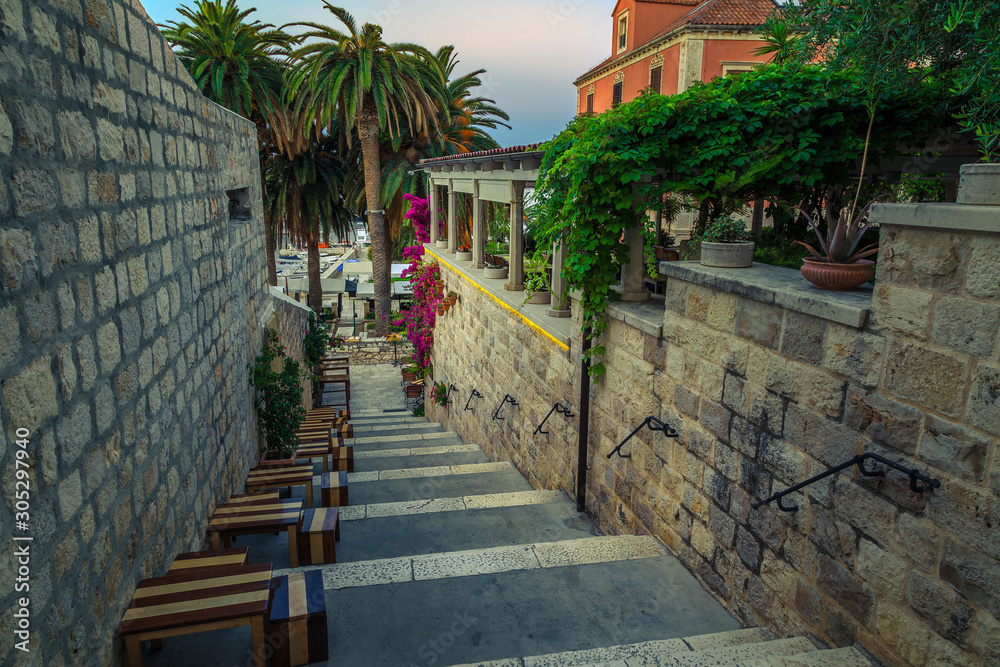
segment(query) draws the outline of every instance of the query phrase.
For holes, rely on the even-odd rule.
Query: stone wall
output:
[[[575,491],[575,448],[578,417],[553,416],[545,425],[548,435],[532,433],[556,401],[575,406],[579,403],[579,366],[570,360],[579,357],[579,339],[572,341],[568,349],[531,326],[446,265],[440,264],[446,291],[455,290],[460,300],[443,316],[437,316],[432,361],[434,369],[433,380],[457,386],[452,405],[442,408],[429,399],[429,385],[425,396],[426,414],[431,421],[439,421],[460,433],[466,443],[478,443],[494,461],[512,461],[535,488],[562,489],[573,495]],[[507,393],[517,400],[518,406],[505,405],[501,413],[502,420],[493,420],[493,414]],[[463,410],[474,388],[484,397],[472,398],[469,411]]]
[[[398,360],[401,364],[405,357],[412,355],[413,345],[404,339],[397,342],[395,346],[384,337],[368,337],[355,341],[346,341],[337,352],[349,355],[349,364],[354,365],[368,365],[391,364]]]
[[[976,231],[962,228],[969,207],[945,205],[924,211],[922,223],[907,209],[885,209],[878,282],[871,297],[824,295],[804,284],[796,272],[756,266],[728,282],[678,262],[669,283],[661,336],[618,305],[607,330],[606,377],[592,391],[587,508],[607,533],[654,533],[747,625],[768,626],[782,635],[813,635],[834,646],[860,643],[888,665],[991,665],[1000,662],[1000,373],[1000,218]],[[531,436],[541,405],[564,397],[577,407],[576,340],[569,355],[443,267],[447,288],[461,293],[461,304],[439,320],[435,343],[435,379],[478,387],[488,398],[476,402],[476,415],[428,404],[429,418],[446,422],[468,441],[483,443],[493,458],[513,460],[536,487],[574,489],[577,420],[555,419],[550,437]],[[800,510],[786,514],[772,504],[753,511],[750,504],[865,451],[873,451],[942,481],[934,493],[913,493],[900,473],[867,479],[850,469],[789,498]],[[604,458],[647,415],[657,415],[680,432],[675,440],[644,430],[625,446],[632,459]],[[522,401],[498,428],[488,420],[505,391]],[[735,284],[768,270],[780,279],[776,289]]]
[[[303,405],[308,411],[313,407],[312,392],[312,382],[309,378],[309,366],[305,358],[304,338],[308,329],[308,319],[311,308],[286,295],[279,289],[271,287],[270,292],[273,301],[274,311],[279,320],[280,342],[284,346],[286,355],[295,360],[303,371]]]
[[[138,578],[163,573],[176,552],[202,547],[206,522],[215,504],[240,488],[258,441],[245,368],[260,346],[266,275],[255,126],[203,99],[138,3],[121,0],[1,0],[0,5],[0,255],[0,468],[2,476],[0,591],[0,664],[113,664],[120,649],[113,635]],[[27,429],[32,473],[29,530],[14,529],[16,429]],[[13,535],[31,535],[30,592],[14,594]],[[31,638],[27,655],[13,648],[14,598],[30,597]],[[228,191],[248,187],[252,209],[248,219],[230,220]]]

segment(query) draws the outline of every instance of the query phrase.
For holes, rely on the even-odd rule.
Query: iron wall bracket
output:
[[[535,430],[533,434],[548,434],[548,431],[543,431],[542,427],[553,413],[554,412],[563,414],[567,417],[571,417],[575,416],[572,412],[571,406],[561,404],[557,402]]]
[[[470,405],[472,398],[483,398],[483,395],[478,392],[474,387],[472,392],[463,411],[471,411],[474,409]]]
[[[620,451],[624,445],[641,430],[647,427],[652,431],[658,431],[663,433],[665,437],[672,438],[678,437],[678,433],[664,422],[653,416],[649,416],[606,456],[609,460],[616,454],[621,458],[631,458],[631,454],[624,454]]]
[[[912,492],[920,493],[940,487],[940,481],[925,476],[914,469],[907,468],[875,453],[868,452],[856,456],[813,477],[782,491],[775,493],[763,500],[752,503],[751,508],[756,509],[771,502],[776,501],[779,509],[785,512],[794,512],[798,510],[798,506],[793,504],[785,505],[784,497],[829,476],[856,465],[863,476],[870,477],[885,477],[886,471],[873,468],[867,468],[865,463],[870,459],[906,474],[909,478],[909,485]]]
[[[493,420],[502,420],[500,413],[503,407],[507,403],[509,403],[513,406],[518,406],[519,404],[515,399],[506,393],[503,399],[493,415]]]

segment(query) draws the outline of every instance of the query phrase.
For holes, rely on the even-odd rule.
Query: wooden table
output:
[[[264,625],[267,612],[272,565],[267,563],[254,565],[231,565],[197,570],[141,580],[116,632],[124,638],[128,663],[131,667],[143,667],[142,642],[213,630],[247,625],[251,626],[252,646],[252,666],[265,667],[265,648]]]
[[[295,465],[264,467],[257,468],[250,470],[245,485],[248,493],[252,494],[258,491],[301,485],[305,485],[306,491],[306,507],[312,507],[312,492],[313,472],[312,465],[308,463],[303,465]]]
[[[232,536],[275,532],[287,529],[289,544],[289,558],[291,567],[298,567],[297,535],[302,507],[301,501],[297,499],[289,500],[271,500],[258,503],[223,504],[218,507],[207,528],[213,551],[230,546]]]

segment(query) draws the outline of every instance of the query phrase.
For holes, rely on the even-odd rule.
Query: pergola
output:
[[[428,176],[430,192],[430,243],[452,255],[458,250],[457,203],[459,194],[472,195],[472,269],[485,269],[484,252],[486,240],[483,203],[488,201],[506,204],[510,206],[510,254],[508,278],[504,289],[515,291],[524,290],[524,268],[523,207],[525,190],[535,187],[543,153],[536,144],[421,160],[419,166]],[[625,268],[622,284],[622,300],[639,301],[649,297],[643,287],[642,234],[637,228],[632,239],[628,234],[624,240],[638,254]],[[568,317],[570,313],[568,299],[563,303],[564,286],[562,274],[566,250],[557,238],[552,249],[551,304],[546,314],[553,317]],[[444,239],[438,238],[441,187],[447,188],[447,231]]]

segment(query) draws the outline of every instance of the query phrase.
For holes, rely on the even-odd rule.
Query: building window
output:
[[[620,105],[622,101],[622,97],[623,83],[619,82],[614,84],[613,91],[612,107],[616,107]]]
[[[594,95],[595,94],[591,93],[587,95],[586,108],[586,114],[594,114]]]
[[[761,64],[756,62],[736,61],[722,61],[723,77],[725,77],[744,74],[751,71]]]
[[[658,94],[661,92],[662,72],[662,66],[658,66],[650,70],[650,87],[654,93]]]
[[[628,17],[624,16],[619,19],[618,30],[618,51],[620,52],[625,50],[627,45],[627,37]]]

